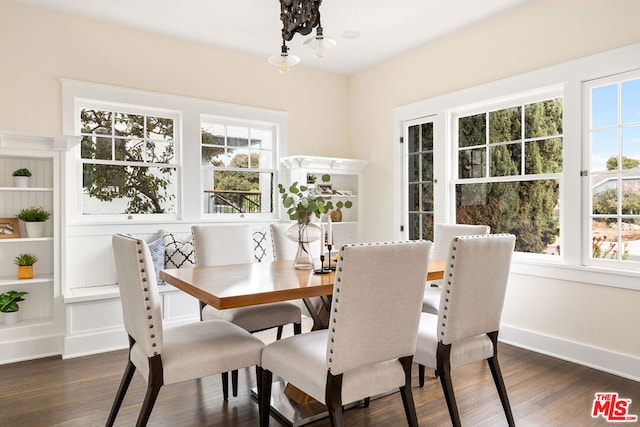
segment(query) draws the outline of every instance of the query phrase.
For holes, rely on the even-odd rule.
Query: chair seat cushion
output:
[[[226,321],[212,320],[181,325],[164,329],[163,347],[161,355],[163,368],[164,384],[171,384],[190,379],[203,377],[256,365],[260,365],[263,342],[243,329]],[[131,359],[144,378],[148,378],[149,373],[148,360],[141,348],[136,343],[131,350]]]
[[[263,351],[262,368],[275,373],[284,380],[292,384],[322,403],[325,403],[325,393],[327,373],[327,330],[320,330],[286,338],[267,345]],[[368,397],[378,395],[403,386],[405,382],[404,372],[400,363],[397,359],[345,372],[343,376],[342,393],[342,403],[347,404]]]
[[[250,332],[254,332],[292,323],[301,323],[301,311],[300,307],[293,303],[287,302],[280,303],[272,303],[232,309],[219,310],[210,306],[205,306],[202,312],[202,316],[203,320],[225,320],[239,326],[244,329]]]
[[[438,313],[442,291],[442,288],[438,287],[427,287],[425,290],[423,300],[422,312],[434,314],[438,314]]]
[[[437,332],[437,326],[438,316],[427,313],[422,313],[421,316],[417,342],[416,352],[414,356],[414,362],[432,368],[437,368],[436,355],[438,345]],[[451,369],[473,362],[486,359],[493,355],[493,345],[490,339],[486,334],[481,334],[456,343],[452,344],[450,361]]]

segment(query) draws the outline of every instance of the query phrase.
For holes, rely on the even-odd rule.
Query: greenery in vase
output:
[[[298,185],[297,180],[287,188],[278,183],[279,192],[281,195],[284,206],[290,219],[302,222],[314,215],[319,218],[323,214],[327,213],[334,209],[334,205],[329,196],[317,194],[305,185]],[[338,200],[335,205],[335,209],[348,208],[352,208],[352,201],[343,202]],[[327,173],[321,176],[322,183],[329,183],[331,178]]]
[[[19,176],[30,177],[32,176],[31,172],[27,169],[26,168],[22,168],[14,171],[12,175],[15,176]]]
[[[18,302],[25,300],[21,297],[29,293],[27,292],[19,292],[12,290],[7,292],[0,295],[0,312],[14,312],[19,311],[19,307]]]
[[[49,219],[51,214],[47,211],[40,207],[32,207],[28,208],[23,208],[17,216],[21,220],[27,222],[43,222]]]
[[[16,265],[21,266],[30,266],[34,264],[38,261],[38,258],[34,255],[29,253],[25,253],[19,255],[15,257],[14,262]]]

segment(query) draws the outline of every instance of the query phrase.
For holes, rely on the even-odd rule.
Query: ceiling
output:
[[[326,36],[338,42],[322,59],[314,58],[312,50],[301,43],[309,36],[296,35],[288,44],[291,54],[301,57],[303,66],[346,75],[352,74],[433,40],[514,8],[532,0],[325,0],[320,7],[322,25]],[[269,55],[279,54],[282,42],[281,35],[280,8],[278,0],[21,0],[17,1],[146,30],[263,56],[266,60]],[[357,38],[344,38],[350,32],[357,32]]]

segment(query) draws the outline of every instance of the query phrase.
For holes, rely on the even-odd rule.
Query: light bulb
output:
[[[324,56],[326,49],[336,46],[335,40],[329,38],[325,38],[323,34],[323,30],[320,25],[316,30],[316,36],[308,39],[303,42],[304,45],[313,49],[314,49],[314,55],[319,58],[325,57]]]
[[[285,43],[283,43],[280,54],[269,57],[268,61],[279,68],[279,72],[283,74],[289,71],[290,67],[294,66],[300,62],[300,58],[295,55],[288,55],[288,48]]]

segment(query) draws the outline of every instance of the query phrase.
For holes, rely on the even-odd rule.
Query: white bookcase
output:
[[[351,209],[342,209],[342,222],[332,222],[334,248],[342,244],[361,242],[363,233],[362,217],[363,175],[367,162],[363,160],[341,158],[306,156],[289,156],[281,159],[283,166],[283,185],[295,182],[302,183],[307,183],[307,177],[313,174],[316,178],[315,185],[316,189],[323,184],[321,176],[328,173],[331,177],[330,184],[334,193],[330,197],[334,204],[338,201],[351,201],[353,205]]]
[[[22,208],[35,206],[42,207],[53,214],[45,224],[45,237],[27,238],[23,223],[19,222],[19,236],[0,239],[0,294],[12,290],[29,292],[20,303],[19,320],[17,324],[0,324],[0,364],[60,353],[62,340],[63,326],[59,269],[60,238],[60,168],[61,152],[67,150],[73,142],[73,138],[41,136],[0,134],[0,218],[15,218]],[[34,267],[34,279],[17,280],[17,267],[14,263],[14,257],[22,253],[33,253],[39,258]],[[12,173],[19,168],[28,168],[32,174],[29,187],[14,187]]]

